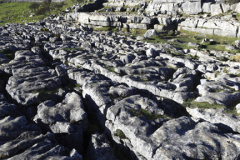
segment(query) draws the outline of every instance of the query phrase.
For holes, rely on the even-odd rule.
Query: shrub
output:
[[[44,7],[39,9],[38,9],[35,14],[38,15],[45,15],[48,10],[48,8]]]
[[[36,9],[39,8],[40,4],[38,3],[32,3],[29,7],[29,9],[32,9],[35,13],[36,11]]]

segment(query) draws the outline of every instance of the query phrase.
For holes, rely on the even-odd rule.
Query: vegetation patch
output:
[[[115,70],[114,67],[107,67],[105,68],[111,72],[118,74]]]
[[[13,50],[7,49],[3,49],[5,50],[1,50],[0,53],[4,54],[5,56],[11,60],[13,60],[15,56],[15,52]]]
[[[64,51],[69,51],[70,52],[76,50],[83,50],[85,48],[63,48]]]
[[[235,41],[239,39],[238,38],[222,36],[212,35],[205,35],[205,38],[210,39],[212,39],[216,42],[214,43],[208,41],[203,44],[201,44],[202,38],[203,40],[203,37],[199,35],[199,33],[183,30],[179,31],[184,34],[180,36],[183,41],[187,41],[185,40],[183,40],[187,37],[192,41],[190,42],[195,42],[200,44],[199,49],[214,50],[221,51],[225,51],[233,53],[239,53],[240,51],[240,49],[232,50],[226,50],[225,45],[229,45],[230,44],[235,45]]]
[[[117,136],[122,139],[126,139],[127,138],[123,131],[119,129],[116,130],[114,135]]]
[[[99,31],[109,31],[116,32],[119,30],[115,27],[96,27],[92,30]]]
[[[142,118],[146,118],[148,120],[155,120],[161,118],[166,119],[170,119],[172,118],[166,115],[154,114],[153,114],[146,110],[142,109],[138,110],[130,109],[127,111],[132,114],[134,116],[136,116]]]
[[[0,20],[4,22],[0,22],[0,25],[5,25],[5,23],[15,23],[22,24],[26,22],[35,22],[43,19],[51,14],[55,14],[56,15],[60,14],[64,14],[65,9],[68,8],[74,4],[79,3],[79,5],[84,5],[82,4],[88,3],[87,0],[67,0],[63,2],[58,3],[52,2],[49,3],[49,0],[44,3],[46,4],[42,3],[20,2],[2,3],[0,3]],[[35,16],[30,16],[30,15],[34,15]]]
[[[236,55],[232,57],[231,56],[230,60],[233,60],[237,62],[240,62],[240,55]]]
[[[208,109],[221,109],[223,108],[227,114],[228,113],[235,115],[239,115],[238,114],[235,108],[235,104],[227,106],[227,107],[223,105],[217,104],[215,103],[211,104],[207,102],[195,102],[194,99],[188,99],[190,100],[186,101],[181,105],[186,108],[186,107],[193,108],[199,108],[203,110]]]
[[[213,88],[215,89],[211,88],[209,92],[219,93],[220,92],[224,90],[225,89],[219,88]]]
[[[215,73],[215,78],[217,78],[220,73],[221,72],[217,71]]]
[[[51,96],[55,93],[59,91],[57,90],[61,87],[53,87],[49,88],[46,88],[33,91],[31,92],[34,93],[39,93],[38,97],[39,103],[43,102],[48,99],[51,99]]]
[[[215,109],[219,109],[224,108],[225,110],[226,106],[214,103],[215,104],[211,104],[207,102],[195,102],[194,99],[188,99],[190,100],[186,101],[182,104],[184,107],[194,108],[198,108],[203,109],[203,110],[212,108]]]

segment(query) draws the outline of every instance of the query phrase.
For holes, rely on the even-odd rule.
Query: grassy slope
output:
[[[48,16],[48,14],[42,15],[38,15],[33,17],[29,17],[31,13],[33,13],[34,12],[30,10],[29,7],[32,3],[26,2],[15,2],[11,3],[1,3],[0,6],[0,20],[4,22],[1,22],[0,25],[5,25],[5,23],[18,23],[33,22],[41,20]],[[55,14],[57,15],[63,11],[67,8],[78,2],[73,2],[72,0],[68,0],[66,1],[65,1],[63,6],[60,8],[52,7],[54,8],[51,12],[51,14]],[[52,3],[53,7],[56,3]],[[11,19],[9,20],[8,21],[8,16]]]

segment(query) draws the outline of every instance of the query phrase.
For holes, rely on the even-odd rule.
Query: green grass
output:
[[[130,109],[127,111],[130,113],[134,116],[136,116],[142,118],[144,117],[148,120],[155,120],[161,118],[166,119],[170,119],[172,118],[166,115],[152,114],[146,110],[142,109],[138,110]]]
[[[109,31],[116,32],[119,30],[117,28],[113,27],[97,27],[92,30],[99,31]]]
[[[235,105],[230,105],[226,107],[226,106],[214,103],[215,104],[211,104],[207,102],[195,102],[194,99],[190,99],[182,104],[183,106],[183,107],[187,108],[185,107],[194,108],[199,108],[203,110],[208,109],[223,109],[221,108],[225,109],[225,112],[228,113],[235,115],[239,115],[238,114],[235,108]]]
[[[12,3],[1,3],[0,8],[0,20],[1,20],[4,22],[0,23],[0,25],[5,25],[5,23],[22,23],[28,21],[33,21],[35,19],[42,19],[45,17],[43,16],[30,17],[29,18],[30,14],[29,10],[30,11],[29,7],[31,3],[21,2],[16,2]],[[8,18],[9,16],[10,20],[8,20]],[[23,15],[24,17],[21,16]]]
[[[224,67],[223,72],[223,73],[227,73],[228,72],[226,67]]]
[[[64,51],[69,51],[70,52],[76,50],[83,50],[85,48],[63,48]]]
[[[221,72],[217,71],[215,73],[215,78],[217,78],[220,73]]]
[[[105,68],[111,72],[118,74],[114,69],[113,67],[107,67]]]
[[[235,45],[235,41],[239,39],[237,38],[223,36],[211,35],[207,35],[206,33],[206,38],[208,39],[212,39],[216,41],[216,44],[210,44],[210,42],[206,42],[202,45],[200,45],[200,49],[212,50],[223,51],[227,51],[233,53],[239,53],[240,51],[240,49],[232,50],[233,51],[227,50],[225,49],[225,45],[229,45],[230,44]],[[204,37],[199,36],[199,33],[195,32],[188,31],[182,30],[181,29],[181,33],[185,33],[187,35],[185,36],[194,37],[195,41],[196,42],[200,44],[202,40]]]
[[[181,31],[182,35],[180,36],[179,36],[172,34],[162,34],[146,39],[142,40],[147,42],[154,43],[170,43],[175,47],[181,49],[192,49],[197,47],[194,47],[188,46],[188,42],[194,42],[200,44],[198,48],[199,49],[213,50],[222,51],[227,51],[233,53],[240,53],[240,49],[232,50],[233,51],[226,50],[225,45],[232,44],[234,45],[234,43],[238,38],[227,37],[212,35],[206,35],[206,38],[215,40],[216,42],[215,44],[211,44],[211,42],[206,42],[203,44],[201,44],[201,42],[204,37],[200,36],[199,37],[199,33],[182,30]],[[223,58],[219,60],[226,61],[229,59],[225,58]],[[177,41],[168,42],[172,39],[174,39]]]
[[[136,36],[145,34],[147,30],[145,29],[136,29],[132,28],[134,29],[129,29],[129,31],[131,34],[131,35]],[[122,31],[127,32],[128,30],[125,28],[123,28]]]
[[[166,34],[160,34],[162,35],[157,35],[152,37],[148,39],[146,39],[142,40],[147,42],[154,43],[166,43],[171,44],[175,47],[181,49],[192,49],[197,47],[194,47],[188,46],[188,42],[198,42],[195,39],[188,36],[178,36]],[[172,42],[167,41],[172,39],[176,39],[177,41],[175,42],[176,41]],[[177,42],[178,40],[180,42]]]
[[[189,99],[189,100],[183,103],[182,105],[185,107],[194,108],[198,108],[203,109],[203,110],[212,108],[214,109],[227,108],[223,105],[215,104],[216,103],[212,104],[211,104],[207,102],[196,102],[192,99]]]
[[[11,3],[0,3],[0,20],[3,21],[0,25],[5,25],[5,23],[16,23],[21,24],[27,22],[35,22],[44,19],[47,15],[48,17],[48,13],[47,13],[44,15],[36,15],[33,17],[28,17],[35,12],[30,10],[32,9],[29,9],[29,6],[34,3],[26,2],[13,2]],[[59,13],[63,13],[63,11],[67,8],[68,8],[74,4],[78,3],[71,0],[66,0],[65,2],[59,3],[51,3],[52,8],[51,13],[52,14],[58,15]],[[84,1],[79,5],[86,3],[86,0],[82,0]],[[40,6],[38,9],[39,9],[42,7]],[[8,17],[10,18],[8,21]]]
[[[117,136],[122,139],[126,139],[127,138],[123,131],[119,129],[117,129],[115,135],[116,136]]]

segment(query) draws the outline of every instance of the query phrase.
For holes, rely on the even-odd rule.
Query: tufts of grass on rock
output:
[[[164,115],[157,114],[153,114],[146,110],[142,109],[138,110],[130,109],[127,111],[130,113],[134,116],[136,116],[142,118],[146,118],[148,120],[153,120],[153,121],[158,119],[160,118],[167,119],[171,119],[171,117]]]

